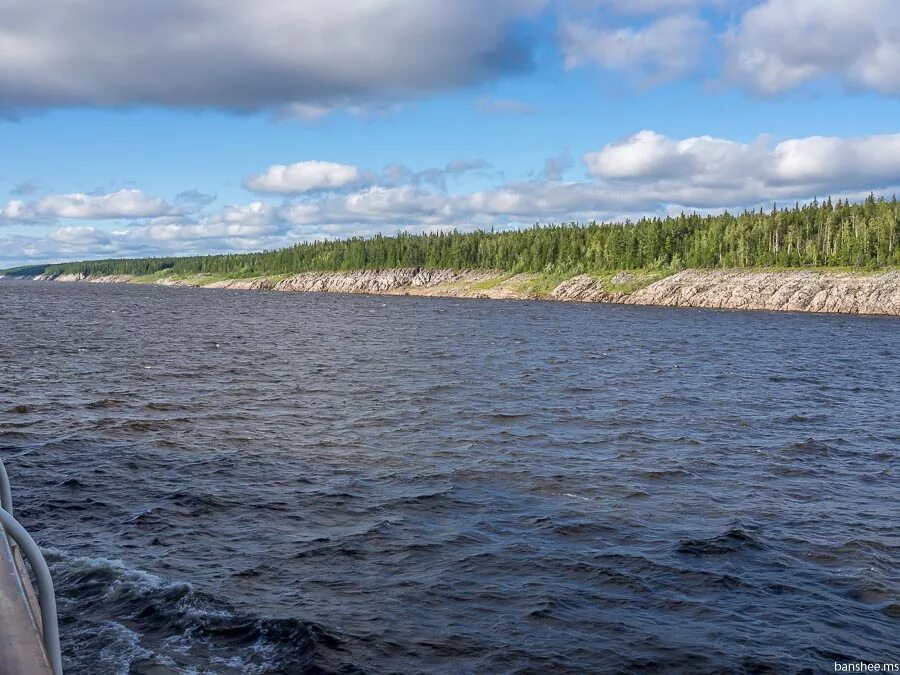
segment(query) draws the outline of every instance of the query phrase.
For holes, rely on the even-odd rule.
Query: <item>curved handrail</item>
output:
[[[39,601],[45,648],[55,675],[62,675],[62,665],[55,594],[52,578],[47,564],[37,544],[21,524],[5,509],[0,508],[0,523],[8,536],[19,546],[30,564],[38,586]]]
[[[12,515],[13,511],[11,489],[9,478],[2,459],[0,459],[0,507]]]
[[[13,516],[11,489],[9,478],[2,459],[0,459],[0,526],[5,532],[19,547],[30,564],[38,585],[39,601],[44,646],[55,675],[62,675],[62,663],[55,592],[51,574],[39,547],[27,531]]]

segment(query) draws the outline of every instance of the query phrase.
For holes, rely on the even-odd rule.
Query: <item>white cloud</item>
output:
[[[774,162],[773,179],[783,184],[819,184],[838,185],[848,188],[882,187],[895,181],[900,175],[900,133],[851,139],[818,136],[786,141],[776,146],[772,155]]]
[[[148,196],[139,189],[122,189],[111,193],[99,194],[71,193],[67,194],[49,195],[30,203],[17,200],[9,201],[0,212],[0,222],[34,222],[51,221],[57,218],[93,220],[154,217],[177,214],[179,210],[168,204],[165,200]]]
[[[279,214],[293,226],[292,235],[312,239],[317,233],[391,231],[398,227],[477,226],[554,221],[604,219],[643,214],[663,214],[674,208],[703,210],[746,207],[863,190],[889,190],[900,183],[900,134],[849,139],[812,137],[771,144],[764,137],[749,143],[707,136],[673,139],[648,130],[584,156],[584,164],[593,179],[582,181],[561,181],[559,171],[531,181],[505,184],[491,189],[459,194],[420,185],[378,185],[348,194],[335,194],[289,203]]]
[[[608,145],[598,152],[585,155],[585,162],[592,175],[613,178],[641,178],[674,175],[683,170],[690,162],[679,150],[677,142],[650,130],[644,130],[633,136],[620,142]]]
[[[107,251],[113,252],[115,249],[111,247],[111,236],[106,232],[90,226],[69,226],[58,229],[47,236],[52,242],[56,243],[60,252],[73,253]]]
[[[390,164],[379,173],[352,165],[311,160],[285,165],[273,165],[261,174],[244,179],[244,186],[251,191],[289,196],[312,195],[317,193],[342,192],[369,186],[394,186],[404,184],[413,186],[430,185],[446,189],[448,178],[460,176],[467,173],[488,168],[490,164],[480,159],[470,160],[455,160],[440,168],[432,168],[416,171],[402,164]]]
[[[166,216],[147,219],[111,229],[94,226],[63,226],[41,236],[26,236],[19,234],[0,235],[0,268],[35,261],[59,261],[103,257],[124,257],[195,254],[212,252],[249,251],[282,246],[292,243],[286,237],[288,224],[279,218],[275,207],[261,202],[254,202],[247,205],[230,205],[217,212],[195,218],[184,216]]]
[[[9,112],[35,107],[152,105],[240,110],[279,109],[307,118],[321,117],[332,108],[415,97],[486,81],[531,67],[531,45],[516,29],[517,23],[540,9],[545,0],[363,0],[324,2],[317,0],[221,0],[157,0],[153,2],[111,3],[105,0],[81,0],[76,3],[53,0],[0,0],[3,22],[0,40],[0,102]]]
[[[360,183],[363,179],[363,175],[357,167],[345,164],[313,160],[294,163],[287,165],[280,164],[271,166],[264,173],[247,178],[243,183],[247,189],[258,192],[280,194],[297,194],[338,189]]]
[[[435,176],[484,168],[483,161],[452,161],[442,169],[415,172],[400,166],[373,178],[373,183],[340,190],[302,193],[277,206],[263,201],[228,206],[214,212],[151,217],[109,227],[87,225],[60,227],[45,236],[25,236],[13,232],[0,239],[2,266],[25,262],[112,256],[137,256],[273,249],[298,241],[404,231],[416,232],[495,226],[505,228],[538,222],[605,220],[674,213],[682,210],[708,212],[806,200],[816,196],[857,196],[870,190],[890,194],[900,186],[900,134],[849,138],[815,136],[772,142],[763,136],[752,142],[706,136],[679,139],[645,130],[582,157],[588,175],[580,180],[560,180],[566,157],[556,158],[549,169],[532,180],[500,184],[486,189],[454,192]],[[11,202],[3,209],[7,217],[30,207],[22,202]]]
[[[5,221],[28,221],[34,218],[33,214],[23,201],[19,200],[12,200],[5,205],[0,211],[0,225]]]
[[[868,89],[887,94],[900,94],[900,13],[895,0],[857,0],[844,2],[837,0],[767,0],[745,12],[736,27],[725,34],[723,41],[727,52],[726,73],[731,80],[748,86],[764,95],[775,95],[807,83],[835,77],[851,89]]]
[[[620,142],[609,144],[600,151],[586,154],[584,160],[590,173],[596,177],[644,182],[664,179],[701,180],[706,184],[722,185],[753,177],[746,174],[746,170],[757,162],[764,150],[758,145],[748,145],[725,139],[718,139],[707,136],[676,140],[648,130],[644,130]]]
[[[304,201],[286,206],[281,214],[291,225],[316,226],[323,224],[373,223],[395,225],[443,223],[452,221],[454,216],[449,197],[443,191],[406,185],[394,187],[374,186],[349,195],[332,195],[318,201]]]
[[[614,29],[599,28],[584,19],[576,20],[568,19],[561,22],[560,37],[566,68],[570,69],[589,64],[605,69],[629,73],[645,85],[662,83],[690,73],[697,67],[709,34],[709,25],[703,20],[691,15],[673,15],[660,18],[641,28],[630,27]]]
[[[679,203],[707,207],[715,204],[716,199],[722,204],[747,204],[768,198],[799,197],[863,188],[880,189],[900,183],[900,134],[847,138],[818,136],[784,141],[770,148],[764,137],[751,144],[706,136],[675,140],[650,131],[643,131],[622,141],[608,145],[598,152],[585,154],[584,161],[591,175],[617,183],[632,183],[644,189],[670,190]],[[722,193],[716,198],[714,190]]]
[[[151,217],[172,214],[175,210],[161,198],[153,198],[136,189],[123,189],[112,193],[93,195],[78,193],[47,196],[37,201],[33,208],[36,214],[40,216],[80,219],[107,219]]]
[[[201,250],[210,243],[216,248],[251,249],[256,243],[281,234],[284,228],[276,216],[275,208],[263,202],[254,202],[245,206],[231,205],[214,214],[208,215],[195,220],[183,218],[158,218],[141,225],[133,226],[111,233],[116,240],[134,245],[150,245],[163,248]]]

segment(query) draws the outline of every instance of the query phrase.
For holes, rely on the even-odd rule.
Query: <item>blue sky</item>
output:
[[[892,0],[667,0],[339,0],[260,0],[256,3],[167,0],[142,5],[86,0],[76,8],[35,0],[6,11],[0,32],[0,265],[106,257],[257,250],[308,240],[388,232],[523,226],[536,222],[607,220],[692,210],[715,211],[834,195],[892,194],[900,183],[900,21]]]

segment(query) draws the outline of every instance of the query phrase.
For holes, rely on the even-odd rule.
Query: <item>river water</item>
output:
[[[536,672],[831,672],[835,661],[900,661],[900,321],[894,319],[499,301],[223,291],[123,285],[60,284],[4,281],[0,285],[0,453],[11,475],[17,516],[45,548],[57,583],[67,673]]]

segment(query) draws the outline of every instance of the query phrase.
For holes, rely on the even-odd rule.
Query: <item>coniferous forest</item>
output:
[[[165,272],[175,275],[213,274],[239,278],[307,272],[410,267],[500,270],[510,272],[542,272],[558,274],[601,273],[609,270],[756,267],[851,267],[873,269],[900,265],[900,206],[895,198],[869,196],[862,204],[828,200],[790,208],[706,216],[687,214],[664,218],[646,218],[637,222],[549,225],[511,231],[449,232],[417,235],[405,234],[302,243],[284,249],[257,253],[134,259],[116,259],[21,267],[5,271],[9,275],[59,274],[63,273],[149,275]]]

